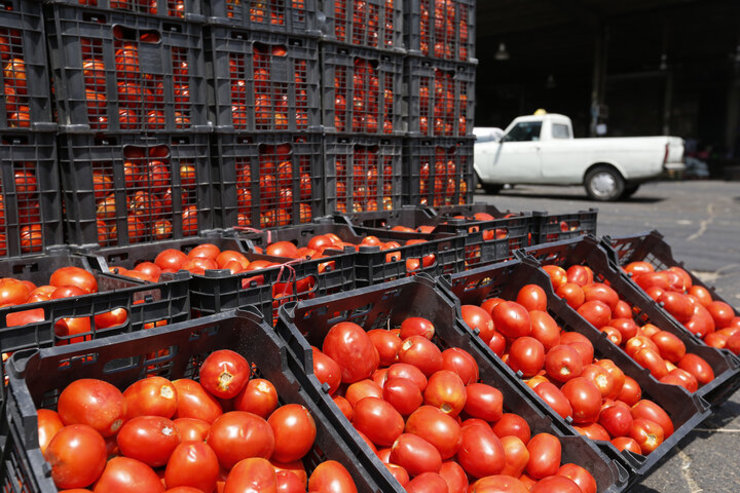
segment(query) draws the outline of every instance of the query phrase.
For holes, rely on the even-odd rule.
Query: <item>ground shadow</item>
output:
[[[531,192],[521,189],[515,189],[511,190],[504,190],[494,195],[478,191],[477,194],[493,197],[508,197],[535,198],[555,200],[568,200],[584,202],[589,202],[597,206],[599,202],[591,200],[585,193],[581,195],[559,194],[554,192],[540,193]],[[622,203],[647,204],[659,203],[667,199],[663,197],[638,196],[633,198],[617,201]]]

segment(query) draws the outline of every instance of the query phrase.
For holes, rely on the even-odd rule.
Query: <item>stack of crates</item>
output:
[[[59,134],[59,159],[63,184],[68,243],[79,245],[121,246],[152,241],[192,236],[214,227],[213,194],[210,172],[209,135],[212,130],[208,120],[203,32],[205,19],[200,0],[156,0],[145,2],[50,0],[46,5],[46,28]]]
[[[224,228],[243,227],[257,229],[300,224],[325,213],[322,153],[320,75],[316,1],[284,2],[258,2],[235,0],[207,1],[208,16],[206,29],[207,65],[209,76],[209,116],[215,127],[212,143],[214,181],[217,185],[217,225]]]
[[[351,213],[390,210],[400,207],[402,201],[403,143],[407,123],[404,112],[404,98],[403,73],[406,54],[404,37],[403,0],[320,0],[320,9],[325,19],[321,26],[322,123],[325,129],[324,148],[327,212]]]
[[[404,0],[405,37],[408,53],[406,60],[404,81],[407,95],[408,131],[404,149],[404,204],[436,207],[471,203],[475,186],[473,164],[474,87],[477,61],[474,57],[475,0]]]

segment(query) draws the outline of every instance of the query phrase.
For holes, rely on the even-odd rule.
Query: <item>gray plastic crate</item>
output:
[[[475,184],[473,164],[473,152],[474,138],[432,138],[421,137],[405,139],[405,152],[403,182],[403,197],[404,205],[415,205],[435,207],[447,205],[463,205],[472,202]]]
[[[404,0],[405,29],[407,49],[413,54],[443,59],[463,61],[473,61],[475,56],[476,23],[475,8],[476,0]]]
[[[287,34],[308,35],[318,35],[319,33],[316,23],[317,5],[318,0],[210,0],[205,3],[209,23],[223,25],[246,28],[250,30],[275,32]]]
[[[404,52],[403,4],[405,0],[319,0],[325,20],[322,24],[322,30],[324,39],[335,42],[369,48],[391,50],[400,53]]]

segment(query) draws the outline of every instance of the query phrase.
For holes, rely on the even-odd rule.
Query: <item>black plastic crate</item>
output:
[[[405,0],[320,0],[322,11],[325,17],[322,27],[325,40],[369,48],[391,50],[402,53],[404,48],[403,4]]]
[[[60,157],[66,213],[65,217],[69,243],[76,245],[99,245],[103,246],[124,245],[149,241],[195,236],[201,231],[213,229],[213,188],[208,133],[181,133],[143,136],[124,135],[68,134],[61,136]]]
[[[475,100],[476,65],[467,63],[458,63],[411,56],[406,59],[407,79],[408,131],[411,136],[440,137],[469,137],[473,135]]]
[[[0,258],[37,255],[50,246],[63,244],[63,231],[61,199],[61,189],[57,159],[57,150],[54,124],[46,124],[51,127],[45,132],[13,129],[0,130]]]
[[[62,131],[98,131],[139,134],[149,132],[197,131],[208,127],[206,74],[202,24],[133,13],[116,9],[94,9],[64,2],[48,4],[47,29],[58,121]]]
[[[496,218],[504,217],[506,215],[510,213],[510,211],[502,211],[500,210],[492,204],[479,202],[460,205],[448,205],[431,208],[431,212],[435,215],[462,219],[463,218],[472,218],[477,214],[487,214]]]
[[[42,10],[42,2],[38,0],[3,0],[0,4],[0,58],[3,68],[3,75],[0,79],[0,93],[4,96],[0,101],[0,130],[22,127],[37,130],[45,127],[45,123],[52,122],[49,78]]]
[[[47,0],[48,2],[61,3],[72,5],[82,5],[103,10],[116,11],[127,11],[132,13],[192,20],[192,19],[201,20],[202,9],[201,0]]]
[[[151,375],[161,376],[169,379],[196,378],[199,364],[214,350],[229,349],[239,352],[254,366],[253,375],[270,380],[277,390],[281,404],[296,403],[308,409],[316,424],[316,442],[302,462],[309,473],[322,461],[332,459],[341,463],[353,477],[359,492],[385,491],[392,477],[379,460],[358,444],[337,434],[333,424],[337,418],[318,405],[314,402],[312,393],[320,391],[308,387],[312,382],[300,374],[301,369],[289,358],[286,346],[254,312],[236,311],[156,329],[143,333],[118,336],[102,342],[93,341],[70,347],[49,349],[15,355],[9,364],[11,374],[10,397],[8,404],[9,440],[3,485],[8,491],[57,492],[50,475],[51,469],[42,456],[38,443],[36,407],[54,407],[63,388],[77,378],[101,378],[123,390],[136,380]]]
[[[215,24],[239,26],[251,30],[275,32],[288,34],[309,35],[319,35],[316,16],[318,0],[211,0],[206,2],[209,18],[209,23]]]
[[[694,394],[703,398],[712,405],[719,405],[729,398],[740,384],[740,361],[728,351],[720,350],[710,346],[682,326],[640,289],[625,275],[610,263],[605,250],[594,236],[585,236],[577,238],[528,247],[516,253],[522,257],[531,256],[543,265],[552,264],[567,267],[574,264],[585,265],[591,268],[594,274],[594,280],[608,283],[622,298],[633,307],[634,312],[633,317],[639,325],[650,323],[677,336],[685,344],[687,353],[693,353],[705,359],[714,372],[715,379],[699,388]]]
[[[546,212],[533,212],[535,219],[534,227],[532,237],[532,244],[536,244],[569,239],[587,234],[596,235],[597,223],[598,209],[591,208],[588,210],[583,210],[571,213],[553,214],[549,214]]]
[[[473,152],[474,138],[421,138],[408,138],[405,143],[405,152],[403,182],[404,194],[403,198],[405,205],[417,205],[435,207],[446,205],[463,205],[471,202],[475,188],[475,178],[473,166]]]
[[[402,135],[406,130],[405,112],[403,108],[403,55],[366,48],[327,43],[322,43],[321,48],[321,68],[323,101],[322,108],[322,124],[329,132],[348,133],[359,133],[381,135]]]
[[[475,0],[404,0],[405,29],[407,49],[413,54],[451,60],[468,61],[473,61],[475,54]]]
[[[207,28],[208,57],[207,64],[211,75],[209,97],[211,119],[219,129],[254,132],[259,131],[279,131],[300,132],[320,130],[320,77],[318,40],[305,36],[253,31],[238,28],[214,25]]]
[[[610,492],[620,491],[626,486],[627,475],[625,470],[570,428],[553,422],[529,394],[523,390],[525,386],[517,384],[505,376],[509,368],[499,360],[489,357],[475,341],[477,337],[466,328],[455,302],[441,292],[434,281],[424,275],[376,286],[359,289],[320,299],[303,302],[282,309],[277,331],[288,344],[293,356],[297,358],[299,364],[308,373],[313,367],[310,345],[321,347],[324,337],[333,324],[344,321],[351,321],[368,330],[398,326],[406,317],[420,316],[429,319],[435,326],[435,342],[440,348],[459,347],[472,355],[478,364],[481,382],[494,386],[503,393],[505,411],[519,414],[529,423],[533,434],[544,432],[556,435],[562,442],[563,463],[572,462],[587,468],[597,481],[599,491]],[[325,408],[336,409],[326,392],[315,397]],[[342,428],[352,427],[345,419]],[[361,442],[359,435],[354,434],[354,440]]]
[[[443,279],[442,283],[443,289],[447,290],[462,304],[480,305],[484,300],[495,297],[516,301],[518,290],[528,284],[535,284],[543,288],[547,296],[548,312],[564,330],[577,332],[587,337],[593,345],[596,359],[610,359],[620,367],[625,374],[635,379],[642,389],[642,397],[652,400],[665,409],[674,423],[675,432],[649,455],[645,456],[629,452],[619,453],[611,443],[604,441],[594,441],[606,454],[617,459],[630,470],[630,486],[650,472],[685,436],[711,413],[708,405],[697,394],[691,395],[684,388],[659,382],[587,322],[554,293],[548,275],[529,258],[523,261],[516,260],[475,269]],[[563,426],[571,424],[549,408],[510,368],[506,373],[511,378],[544,409],[550,409],[549,414],[552,419]],[[476,336],[477,343],[487,352],[490,358],[499,358]]]
[[[217,225],[223,228],[240,227],[266,228],[310,222],[312,218],[325,214],[324,173],[322,135],[315,133],[287,133],[247,134],[223,132],[218,131],[213,137],[213,153],[216,190],[216,203]]]
[[[390,210],[400,207],[402,199],[402,139],[395,137],[382,137],[359,135],[326,135],[324,139],[325,185],[326,214],[337,213],[352,213],[372,211]]]

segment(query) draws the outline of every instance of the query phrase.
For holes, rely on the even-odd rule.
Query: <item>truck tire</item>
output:
[[[591,170],[586,174],[584,186],[587,194],[592,200],[603,201],[613,201],[619,199],[622,195],[625,188],[625,181],[619,172],[615,169],[609,166],[597,166]]]
[[[503,187],[502,185],[496,184],[487,184],[481,181],[479,177],[476,172],[476,181],[481,187],[485,193],[492,195],[498,194]]]
[[[625,186],[624,190],[620,198],[624,199],[628,199],[629,198],[636,193],[640,186],[641,185],[629,185]]]

